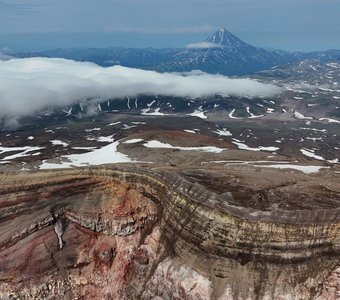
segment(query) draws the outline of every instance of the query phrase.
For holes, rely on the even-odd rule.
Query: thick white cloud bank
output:
[[[219,94],[225,94],[237,96],[255,97],[260,96],[272,96],[280,92],[280,88],[248,79],[231,79],[224,76],[193,72],[185,75],[170,73],[162,73],[116,66],[105,68],[92,63],[53,58],[29,58],[25,59],[14,59],[6,61],[0,61],[0,120],[4,121],[32,115],[44,109],[62,107],[73,104],[86,99],[95,98],[105,99],[136,96],[141,94],[188,97],[204,97]]]

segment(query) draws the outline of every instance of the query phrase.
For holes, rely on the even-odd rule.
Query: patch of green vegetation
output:
[[[234,116],[237,117],[243,118],[248,117],[249,117],[249,115],[245,109],[243,109],[237,108],[236,110],[235,108]]]
[[[258,106],[254,105],[250,107],[250,112],[254,114],[255,115],[259,115],[264,114],[264,109]]]
[[[194,103],[189,106],[188,105],[189,101],[182,98],[174,98],[169,101],[174,109],[174,112],[181,112],[187,110],[191,105],[195,105],[195,103]]]

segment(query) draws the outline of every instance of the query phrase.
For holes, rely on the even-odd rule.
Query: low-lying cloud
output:
[[[218,94],[227,94],[233,96],[255,97],[260,96],[271,96],[280,92],[280,88],[248,79],[231,79],[225,76],[194,72],[185,75],[172,73],[158,73],[154,71],[149,71],[118,66],[104,68],[92,63],[53,58],[28,58],[26,59],[14,59],[6,61],[0,61],[0,121],[8,122],[25,116],[29,116],[48,108],[55,108],[68,106],[84,100],[93,98],[108,99],[142,95],[157,95],[187,97],[206,97]]]
[[[220,48],[224,48],[224,46],[219,44],[206,42],[199,42],[197,43],[192,43],[185,46],[186,48],[191,49],[207,49]]]
[[[0,49],[0,60],[8,60],[14,58],[10,56],[9,55],[5,54],[4,54]]]

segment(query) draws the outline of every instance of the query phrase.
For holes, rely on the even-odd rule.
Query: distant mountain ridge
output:
[[[173,59],[171,68],[167,65],[168,68],[179,69],[183,71],[189,71],[193,69],[199,69],[206,72],[213,73],[219,73],[227,75],[243,75],[266,69],[276,65],[284,64],[296,60],[290,53],[282,51],[269,51],[255,47],[243,41],[225,29],[219,29],[204,41],[213,45],[208,48],[192,47],[177,53]]]
[[[323,62],[340,61],[340,50],[317,51],[312,53],[288,52],[279,50],[271,51],[253,46],[243,41],[226,29],[223,28],[218,30],[207,38],[205,41],[188,45],[186,48],[166,48],[162,49],[144,48],[116,48],[98,49],[94,48],[80,49],[57,49],[49,51],[44,51],[36,53],[17,53],[16,57],[30,57],[35,56],[58,57],[80,61],[90,61],[102,66],[123,65],[123,66],[153,70],[161,72],[179,72],[195,70],[199,70],[210,73],[218,73],[226,75],[243,75],[250,74],[277,66],[300,61],[307,59],[315,59]]]

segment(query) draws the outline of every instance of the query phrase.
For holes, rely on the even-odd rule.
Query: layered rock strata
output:
[[[173,170],[127,167],[114,168],[96,168],[61,171],[1,174],[0,205],[0,298],[29,299],[188,299],[317,299],[336,299],[340,292],[338,277],[340,240],[340,208],[298,211],[278,209],[269,211],[235,205],[234,192],[213,193],[200,184],[188,181]]]

